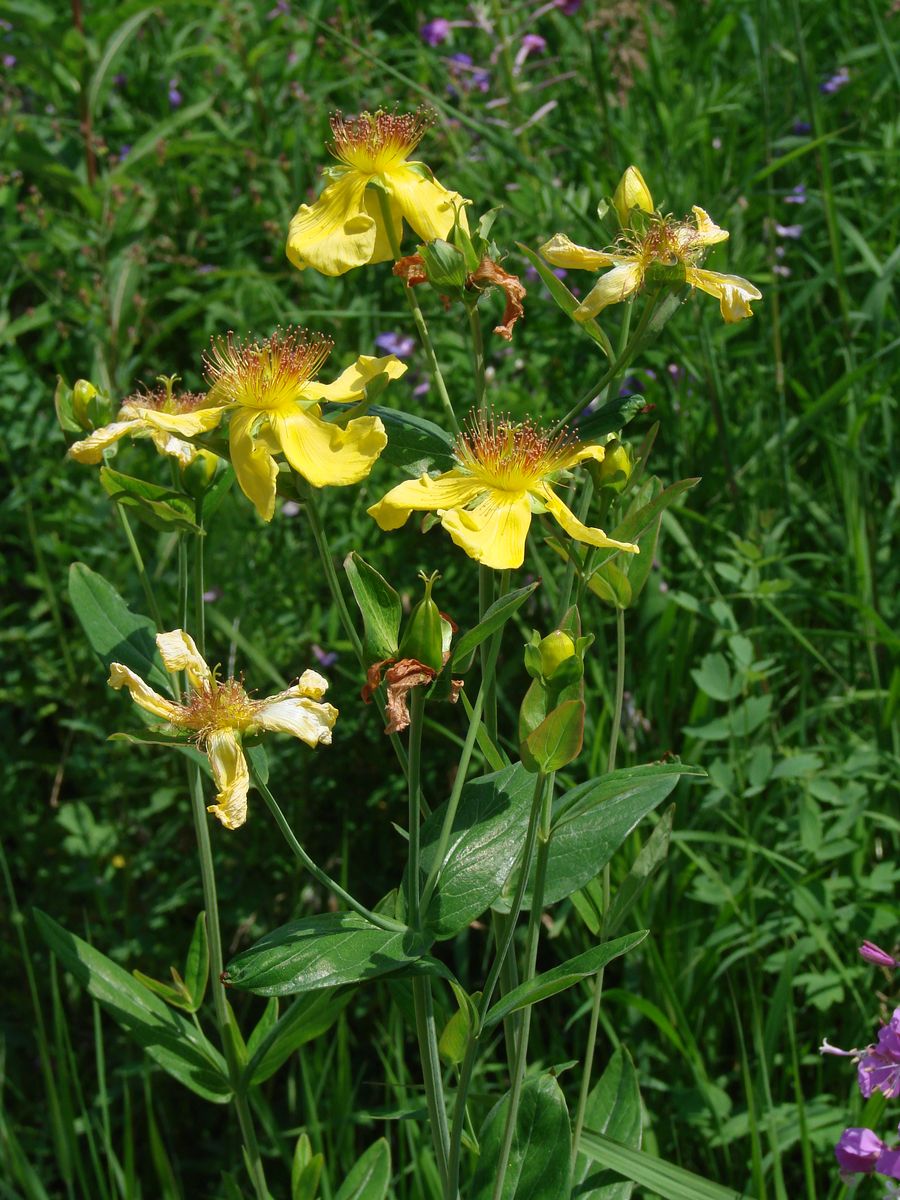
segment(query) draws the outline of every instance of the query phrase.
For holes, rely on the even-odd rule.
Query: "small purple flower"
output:
[[[453,79],[458,82],[464,91],[470,91],[474,89],[485,92],[490,88],[490,75],[487,70],[474,66],[471,56],[460,52],[449,56],[447,60],[450,74]],[[449,84],[449,90],[454,91],[453,86]]]
[[[12,23],[5,19],[0,19],[0,29],[7,32],[12,31],[13,27]]]
[[[298,502],[291,500],[286,500],[281,507],[281,515],[288,518],[296,517],[301,511],[301,506]]]
[[[168,89],[168,99],[171,108],[178,108],[182,103],[182,96],[177,87],[178,81],[177,77],[169,80]]]
[[[773,267],[773,274],[786,278],[792,276],[792,271],[789,266],[782,264],[775,264]]]
[[[125,86],[127,82],[127,77],[124,73],[120,72],[113,77],[113,86],[117,88],[121,88]]]
[[[545,39],[539,35],[535,34],[526,34],[523,38],[514,60],[513,70],[515,74],[519,73],[525,61],[531,53],[542,53],[546,50],[547,44]]]
[[[131,152],[132,148],[131,144],[123,144],[120,148],[117,157],[117,161],[121,163],[126,159]]]
[[[686,373],[685,368],[674,362],[667,364],[666,370],[673,383],[679,384],[685,377]]]
[[[16,66],[17,60],[16,55],[7,54],[3,56],[2,62],[5,69],[11,69]]]
[[[393,354],[402,359],[411,356],[416,346],[416,339],[410,335],[403,335],[392,331],[377,335],[375,339],[375,346],[389,354]]]
[[[645,389],[644,384],[636,375],[629,375],[625,377],[619,390],[619,396],[622,398],[638,393],[643,393]]]
[[[894,1010],[890,1022],[879,1030],[877,1043],[868,1046],[860,1059],[858,1067],[858,1082],[863,1098],[869,1098],[873,1091],[880,1091],[886,1098],[897,1098],[900,1094],[900,1006]]]
[[[275,5],[266,15],[267,21],[272,21],[283,15],[289,15],[290,8],[287,0],[277,0]]]
[[[859,948],[859,953],[862,958],[871,963],[892,969],[898,967],[898,960],[893,957],[871,941],[865,940]]]
[[[835,1155],[840,1166],[842,1174],[851,1174],[855,1173],[870,1174],[875,1170],[879,1157],[887,1148],[886,1144],[870,1130],[866,1128],[853,1127],[844,1130],[835,1148]]]
[[[212,588],[203,592],[202,598],[205,603],[209,604],[214,603],[221,598],[222,594],[223,594],[221,589],[217,587]]]
[[[451,23],[448,19],[438,17],[428,22],[419,30],[422,40],[432,47],[440,45],[450,37],[451,29]]]
[[[775,227],[776,232],[781,238],[798,239],[802,237],[804,226],[800,224],[784,225],[776,222]]]
[[[581,6],[581,0],[556,0],[556,7],[565,15],[573,15],[578,11]]]
[[[219,269],[216,265],[208,263],[200,263],[195,269],[195,273],[199,275],[204,275],[212,273]]]
[[[801,205],[805,203],[807,199],[805,185],[801,183],[795,186],[789,194],[784,199],[786,203]]]
[[[416,396],[427,394],[430,388],[430,380],[426,377],[422,377],[419,382],[417,382],[413,389],[413,395]]]
[[[849,70],[845,67],[840,67],[836,73],[827,80],[820,84],[820,91],[824,94],[834,94],[850,82],[850,75]]]
[[[331,666],[338,660],[339,656],[337,652],[331,651],[326,651],[315,642],[311,647],[312,653],[316,660],[322,667],[327,668]]]
[[[796,136],[801,137],[808,136],[812,131],[812,127],[810,123],[803,121],[796,121],[792,127],[792,133]]]

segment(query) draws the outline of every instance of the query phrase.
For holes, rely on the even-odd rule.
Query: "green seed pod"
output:
[[[415,659],[437,672],[441,671],[443,664],[444,621],[436,603],[430,594],[435,581],[440,574],[436,572],[429,577],[422,575],[425,586],[425,596],[414,607],[407,622],[397,655],[398,659]]]

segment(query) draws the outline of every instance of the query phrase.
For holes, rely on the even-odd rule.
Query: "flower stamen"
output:
[[[205,373],[218,400],[260,410],[274,409],[297,399],[300,389],[318,373],[333,347],[333,341],[325,335],[288,327],[285,331],[280,329],[263,342],[243,342],[232,333],[212,340],[210,351],[203,356]]]
[[[523,490],[562,467],[571,456],[575,440],[565,428],[554,435],[529,421],[515,422],[507,415],[470,414],[464,430],[458,437],[454,453],[460,465],[492,487],[515,492]]]
[[[334,138],[328,148],[329,152],[346,165],[366,173],[376,173],[406,159],[419,143],[435,119],[435,114],[427,109],[420,109],[413,113],[401,113],[378,110],[373,113],[364,110],[356,117],[345,118],[339,110],[328,118]]]

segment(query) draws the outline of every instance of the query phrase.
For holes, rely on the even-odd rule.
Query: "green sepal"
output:
[[[556,708],[520,743],[520,754],[523,765],[531,773],[555,771],[573,761],[581,752],[583,741],[585,706],[583,700],[568,700]]]
[[[351,551],[344,562],[344,569],[363,619],[364,631],[363,647],[366,661],[370,663],[397,657],[399,632],[402,618],[402,607],[399,595],[377,570],[366,562],[356,551]]]
[[[422,576],[427,594],[414,607],[408,619],[397,653],[399,659],[413,659],[439,673],[443,666],[444,626],[449,624],[442,616],[431,594],[435,580],[440,576],[437,571],[429,577]]]
[[[441,294],[453,299],[462,299],[468,272],[465,253],[449,242],[442,239],[438,239],[433,242],[419,248],[429,283]]]
[[[118,504],[133,511],[142,520],[153,527],[164,532],[172,529],[195,533],[201,532],[194,518],[194,504],[181,493],[116,471],[107,466],[102,466],[99,473],[101,485],[110,497]]]

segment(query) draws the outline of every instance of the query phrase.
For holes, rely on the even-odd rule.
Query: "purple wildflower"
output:
[[[132,148],[131,144],[123,144],[120,148],[117,158],[118,162],[123,162],[131,152]]]
[[[168,99],[171,108],[178,108],[182,103],[182,96],[177,87],[178,81],[177,77],[169,80],[168,89]]]
[[[795,186],[789,194],[784,198],[785,203],[796,204],[804,204],[807,200],[805,184],[802,183]]]
[[[850,80],[850,75],[849,70],[845,67],[840,67],[836,73],[827,80],[820,84],[820,92],[824,94],[834,94],[846,85]]]
[[[281,507],[281,515],[288,518],[296,517],[301,511],[301,506],[298,502],[291,500],[286,500]]]
[[[789,266],[782,264],[775,264],[772,269],[774,274],[786,278],[792,276],[792,271]]]
[[[527,57],[532,53],[541,53],[545,51],[547,46],[546,40],[538,34],[526,34],[523,38],[514,60],[513,70],[515,74],[519,73]]]
[[[674,383],[680,383],[684,378],[686,374],[685,368],[676,363],[672,362],[667,365],[666,369],[668,374]]]
[[[283,15],[289,15],[290,10],[288,0],[277,0],[275,5],[266,15],[268,21],[272,21]]]
[[[859,953],[866,961],[892,969],[898,967],[898,960],[893,957],[871,941],[865,940],[859,948]]]
[[[195,272],[199,275],[204,275],[212,273],[219,269],[216,265],[208,263],[201,263],[196,267]]]
[[[573,15],[578,11],[581,6],[581,0],[556,0],[556,7],[565,15]]]
[[[799,137],[808,136],[812,131],[812,127],[810,123],[803,121],[796,121],[792,127],[792,133]]]
[[[223,594],[221,589],[217,587],[212,588],[203,592],[202,598],[204,602],[209,604],[214,603],[221,598],[222,594]]]
[[[844,1129],[835,1148],[835,1155],[840,1166],[842,1174],[850,1174],[854,1173],[869,1174],[875,1170],[879,1157],[887,1148],[886,1144],[869,1129],[856,1127]]]
[[[16,56],[11,54],[7,54],[3,56],[2,62],[5,69],[9,69],[13,68],[17,62]]]
[[[880,1091],[886,1098],[897,1098],[900,1094],[900,1006],[894,1010],[890,1022],[879,1030],[877,1043],[868,1046],[860,1059],[858,1067],[858,1082],[863,1097],[869,1098],[873,1091]]]
[[[798,239],[802,237],[804,226],[800,224],[784,225],[776,222],[775,227],[776,232],[781,238]]]
[[[326,651],[315,642],[311,647],[312,653],[319,665],[325,668],[332,666],[339,658],[338,653],[333,651]]]
[[[13,27],[12,23],[5,19],[0,19],[0,30],[7,31],[7,32],[12,31]]]
[[[422,40],[432,47],[440,45],[450,37],[451,29],[451,23],[448,19],[438,17],[428,22],[419,30]]]
[[[464,53],[455,53],[447,59],[450,75],[461,87],[465,91],[476,89],[483,92],[487,91],[490,85],[490,75],[487,70],[474,66],[471,56]],[[453,91],[454,87],[450,84],[448,90]]]
[[[377,335],[375,339],[375,346],[389,354],[393,354],[402,359],[411,356],[416,346],[416,340],[410,335],[404,335],[391,331]]]
[[[113,77],[113,85],[117,88],[121,88],[125,86],[127,82],[127,77],[124,73],[120,72]]]
[[[430,380],[426,377],[422,377],[420,381],[416,383],[413,389],[413,396],[420,396],[426,394],[430,388]]]

